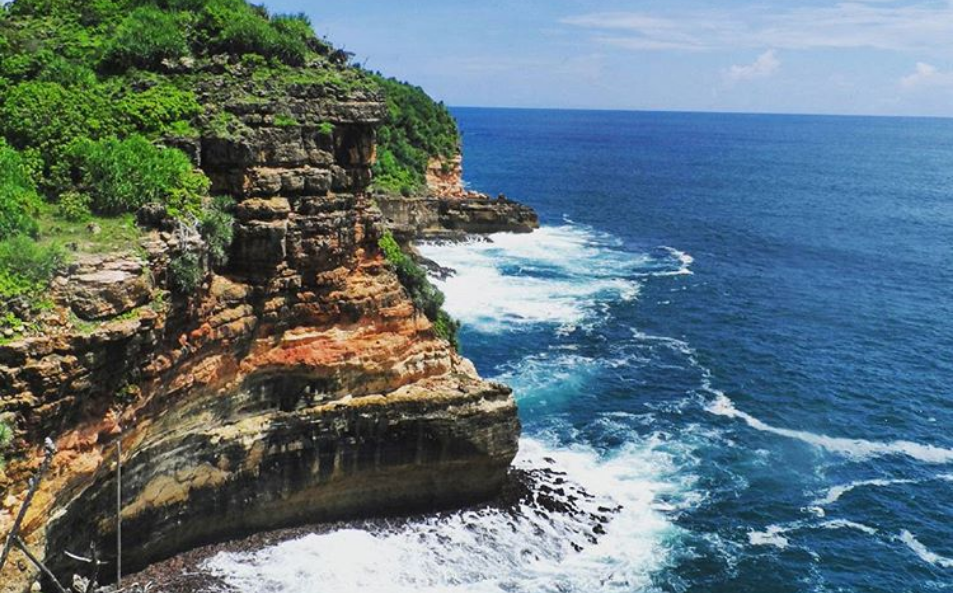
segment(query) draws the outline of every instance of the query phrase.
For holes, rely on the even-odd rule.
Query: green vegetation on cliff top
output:
[[[220,263],[227,248],[219,243],[230,238],[230,219],[209,197],[209,182],[184,153],[172,147],[177,139],[241,133],[242,122],[218,106],[209,90],[225,72],[233,72],[252,88],[248,101],[257,101],[292,85],[320,85],[336,96],[359,92],[381,93],[387,98],[388,118],[381,130],[375,187],[381,191],[410,194],[423,190],[427,164],[431,157],[452,157],[460,149],[456,124],[445,107],[432,101],[422,90],[348,65],[348,56],[317,36],[304,15],[270,15],[265,9],[240,0],[15,0],[0,6],[0,294],[0,331],[23,327],[23,320],[11,313],[10,303],[19,302],[18,312],[37,305],[55,270],[66,260],[64,246],[103,248],[102,242],[76,240],[87,222],[102,228],[128,229],[130,215],[147,203],[164,207],[169,215],[197,226],[211,246],[205,262],[192,261],[195,255],[181,254],[175,268],[182,276],[172,281],[185,289],[194,283],[199,263]],[[292,117],[278,114],[275,125],[299,126]]]

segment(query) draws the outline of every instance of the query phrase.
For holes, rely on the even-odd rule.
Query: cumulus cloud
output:
[[[726,78],[730,81],[734,82],[751,80],[770,77],[778,71],[781,65],[781,61],[777,58],[775,50],[768,50],[759,56],[753,63],[745,65],[732,65],[725,73]]]
[[[913,73],[903,77],[900,81],[901,86],[906,89],[911,89],[925,87],[953,86],[953,73],[945,72],[930,64],[922,62],[918,62]]]
[[[597,42],[637,50],[669,49],[706,50],[769,47],[781,49],[870,48],[893,50],[932,50],[949,45],[953,20],[953,1],[915,0],[905,3],[888,0],[828,0],[827,5],[807,6],[784,9],[757,4],[730,9],[665,10],[661,12],[594,12],[561,19],[563,24],[592,31]]]

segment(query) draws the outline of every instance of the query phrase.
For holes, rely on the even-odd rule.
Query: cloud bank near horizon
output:
[[[953,0],[802,0],[795,4],[782,0],[724,0],[716,5],[699,0],[489,0],[477,4],[460,0],[421,0],[412,4],[381,0],[327,4],[314,8],[300,0],[265,0],[275,10],[310,12],[319,32],[351,50],[369,67],[418,83],[436,97],[454,105],[916,115],[953,115]]]

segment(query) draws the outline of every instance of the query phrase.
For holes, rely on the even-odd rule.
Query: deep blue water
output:
[[[924,119],[456,109],[465,140],[465,177],[473,187],[527,202],[539,211],[544,225],[580,233],[599,248],[569,263],[640,284],[636,299],[604,291],[584,295],[593,311],[577,329],[511,318],[506,330],[488,332],[478,319],[464,330],[465,350],[485,375],[509,378],[516,388],[528,434],[557,431],[559,444],[582,441],[608,456],[627,444],[655,438],[674,458],[674,480],[683,482],[676,509],[666,513],[681,532],[667,543],[673,554],[653,580],[662,590],[779,592],[788,591],[928,591],[953,589],[953,220],[953,120]],[[691,255],[690,275],[642,275],[650,265],[627,265],[626,254],[665,259],[661,245]],[[546,269],[511,269],[505,275],[546,278]],[[550,381],[561,371],[569,380]],[[822,436],[853,441],[820,441]]]
[[[724,593],[851,592],[915,593],[953,590],[953,155],[953,120],[456,109],[465,142],[465,177],[474,188],[524,201],[539,210],[544,228],[530,236],[498,235],[491,242],[422,246],[424,253],[459,272],[443,284],[450,311],[464,321],[463,348],[483,374],[514,386],[524,424],[519,467],[554,467],[596,498],[581,503],[591,509],[621,506],[594,544],[586,535],[594,527],[584,519],[548,517],[530,506],[517,516],[488,510],[308,537],[252,556],[219,556],[210,566],[246,591],[321,591],[586,593],[643,591]]]

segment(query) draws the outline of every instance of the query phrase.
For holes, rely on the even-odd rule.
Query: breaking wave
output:
[[[625,251],[619,242],[610,236],[582,226],[567,224],[562,226],[544,227],[531,234],[496,234],[486,240],[458,243],[425,244],[418,247],[421,254],[456,272],[447,278],[434,281],[447,296],[446,310],[470,327],[488,333],[498,333],[516,327],[542,323],[562,325],[582,323],[598,312],[598,303],[614,300],[632,300],[638,297],[642,279],[654,275],[679,275],[687,273],[693,260],[686,254],[670,248],[660,248],[649,253],[633,253]]]
[[[632,445],[606,456],[586,447],[556,447],[540,439],[524,438],[516,466],[530,471],[547,468],[535,492],[545,492],[576,508],[570,511],[554,511],[529,499],[513,509],[481,509],[410,521],[398,526],[343,530],[325,534],[315,534],[250,553],[221,553],[207,561],[204,568],[228,585],[246,593],[353,592],[361,591],[514,593],[654,590],[651,576],[674,559],[679,531],[657,506],[656,499],[675,487],[663,479],[673,471],[669,457],[649,443],[643,446]]]

